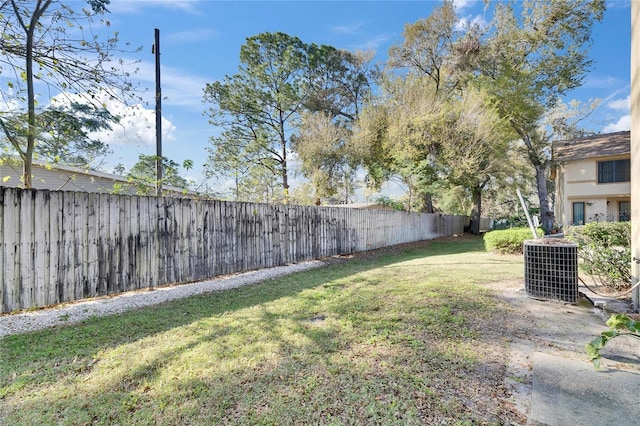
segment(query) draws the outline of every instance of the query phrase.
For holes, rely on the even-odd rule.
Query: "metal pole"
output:
[[[160,34],[159,29],[155,28],[155,41],[154,45],[155,61],[156,85],[156,105],[155,109],[156,129],[156,196],[162,196],[162,191],[163,166],[162,147],[162,133],[161,120],[162,116],[161,99],[161,94],[160,59]]]
[[[528,223],[532,233],[533,237],[533,239],[537,239],[538,237],[536,230],[533,224],[531,219],[526,205],[520,190],[521,189],[517,188],[517,194],[519,198],[526,217]]]

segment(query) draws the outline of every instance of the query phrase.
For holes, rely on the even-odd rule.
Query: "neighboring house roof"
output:
[[[134,194],[138,191],[134,188],[126,188],[130,183],[126,177],[95,170],[65,165],[44,163],[34,160],[32,164],[33,188],[38,189],[85,192],[114,192],[114,184],[120,184],[126,186],[122,193]],[[21,185],[22,163],[0,159],[0,186],[17,187]],[[181,195],[184,191],[180,188],[163,185],[163,190],[174,195]],[[10,179],[3,182],[5,175]]]
[[[623,131],[606,134],[600,134],[592,136],[569,140],[557,141],[552,144],[553,159],[560,162],[600,157],[623,155],[630,154],[631,145],[630,136],[630,131]]]

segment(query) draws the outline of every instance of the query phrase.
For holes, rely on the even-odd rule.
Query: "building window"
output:
[[[574,202],[573,205],[573,222],[572,220],[573,225],[583,225],[585,222],[585,203],[583,202]]]
[[[624,160],[619,160],[598,162],[598,183],[628,182],[630,181],[630,159],[626,159]]]
[[[619,204],[619,221],[623,222],[624,221],[630,221],[631,207],[631,202],[629,201],[620,201]]]

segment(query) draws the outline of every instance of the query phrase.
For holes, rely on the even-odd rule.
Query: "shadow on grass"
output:
[[[79,324],[0,339],[0,397],[13,424],[41,423],[162,424],[226,423],[230,419],[242,419],[243,424],[339,423],[388,424],[433,423],[448,413],[457,419],[484,420],[484,415],[464,409],[482,383],[465,393],[470,380],[478,381],[488,374],[499,376],[499,365],[471,357],[465,342],[478,331],[465,325],[465,315],[485,319],[485,298],[475,293],[468,299],[463,286],[443,287],[439,280],[416,291],[411,275],[416,263],[448,264],[466,259],[465,253],[484,252],[481,238],[398,246],[342,259],[329,259],[329,266],[301,272],[241,288],[195,296],[118,315],[88,320]],[[427,267],[415,275],[418,280],[434,271]],[[436,260],[436,256],[454,255],[450,259]],[[488,388],[498,387],[499,382],[491,382]],[[451,399],[449,392],[453,392],[461,398]],[[392,266],[393,271],[375,269]],[[353,276],[372,269],[373,273]]]
[[[264,304],[324,285],[330,282],[369,270],[426,257],[484,251],[482,238],[466,238],[458,240],[447,240],[429,242],[421,247],[407,246],[397,246],[392,249],[383,249],[380,253],[372,252],[361,258],[357,256],[344,262],[332,263],[328,266],[301,272],[256,284],[234,289],[198,295],[107,317],[94,317],[79,323],[25,334],[9,336],[0,339],[0,387],[10,387],[16,376],[26,383],[34,379],[44,371],[54,380],[56,366],[69,365],[79,359],[92,360],[100,351],[132,342],[207,318]],[[265,322],[265,328],[269,329],[272,325]]]

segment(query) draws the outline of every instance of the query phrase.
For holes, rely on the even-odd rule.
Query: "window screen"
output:
[[[626,182],[630,181],[630,159],[626,159],[624,160],[619,160],[598,162],[598,183]]]

